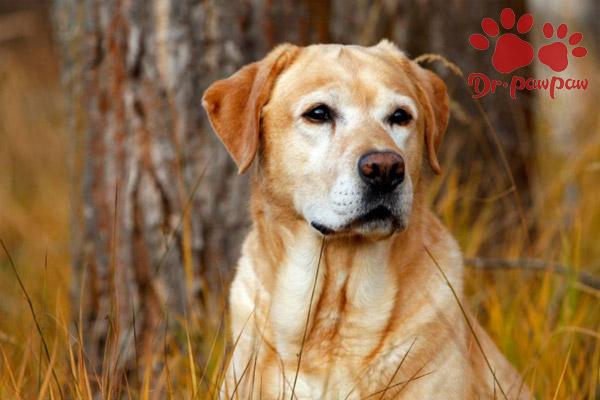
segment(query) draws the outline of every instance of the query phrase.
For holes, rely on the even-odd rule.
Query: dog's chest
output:
[[[380,364],[384,367],[385,362],[380,353],[390,344],[386,342],[386,332],[390,327],[396,299],[397,285],[387,263],[387,247],[374,245],[362,249],[326,250],[321,253],[308,249],[296,248],[288,254],[278,273],[272,299],[271,319],[274,346],[285,363],[292,366],[297,365],[297,355],[302,353],[299,377],[300,381],[312,388],[339,387],[346,391],[348,382],[356,382],[357,376],[367,373],[365,365],[373,365],[373,359],[381,359]],[[395,362],[402,352],[397,348],[399,356],[389,354],[391,362]]]

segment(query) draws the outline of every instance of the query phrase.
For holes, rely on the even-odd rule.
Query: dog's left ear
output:
[[[435,174],[441,174],[441,168],[437,156],[442,139],[448,124],[449,116],[449,100],[445,83],[434,73],[423,68],[415,62],[410,60],[391,42],[385,39],[378,43],[375,47],[394,58],[402,70],[411,72],[415,78],[419,99],[425,111],[425,140],[427,148],[429,163]]]
[[[211,125],[223,143],[238,167],[240,174],[244,172],[251,164],[256,154],[259,143],[260,121],[262,108],[268,101],[277,77],[292,61],[299,48],[289,44],[283,44],[274,49],[262,60],[245,66],[228,78],[213,83],[204,93],[202,101],[203,106],[207,112]]]
[[[441,168],[437,156],[442,139],[447,127],[449,118],[449,100],[446,86],[442,79],[434,73],[419,66],[418,64],[411,62],[414,71],[417,77],[417,85],[421,92],[422,100],[426,115],[425,118],[425,138],[430,166],[436,174],[441,174]]]

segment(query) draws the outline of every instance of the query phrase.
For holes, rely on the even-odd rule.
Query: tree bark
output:
[[[231,74],[242,65],[261,57],[277,43],[287,41],[302,45],[317,42],[375,44],[381,37],[389,37],[414,56],[433,51],[449,57],[466,71],[490,72],[492,67],[468,47],[468,34],[478,31],[481,18],[507,3],[503,1],[383,1],[251,0],[232,2],[209,0],[56,0],[55,25],[62,51],[64,76],[73,146],[71,158],[73,174],[73,306],[75,318],[83,333],[87,356],[94,367],[101,366],[106,349],[115,349],[116,368],[131,368],[138,357],[151,353],[157,345],[157,333],[162,330],[166,315],[188,315],[207,308],[214,293],[222,293],[239,253],[239,245],[249,225],[247,210],[248,194],[247,178],[239,175],[216,136],[212,133],[200,103],[202,92],[211,82]],[[494,111],[492,120],[509,152],[517,176],[527,159],[528,116],[520,111],[523,103],[512,103],[497,95],[485,107]],[[524,0],[512,2],[519,14]],[[461,104],[469,97],[464,92],[457,101]],[[459,132],[464,126],[457,123],[453,129]]]

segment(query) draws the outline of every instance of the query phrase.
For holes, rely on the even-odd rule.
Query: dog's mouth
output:
[[[356,219],[353,222],[353,224],[359,224],[357,225],[378,221],[384,221],[393,218],[393,214],[389,208],[383,205],[379,205]]]
[[[380,230],[384,230],[392,232],[402,229],[404,224],[401,221],[399,217],[394,214],[390,208],[384,205],[379,205],[354,219],[349,223],[337,229],[329,227],[315,221],[311,222],[311,225],[322,234],[326,236],[337,234],[348,234],[352,232],[367,233],[370,231]]]

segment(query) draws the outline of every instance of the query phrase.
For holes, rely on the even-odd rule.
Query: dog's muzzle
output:
[[[401,155],[393,151],[387,150],[383,151],[370,151],[362,155],[357,162],[357,171],[362,183],[360,190],[360,198],[356,200],[356,208],[352,211],[353,217],[340,226],[329,226],[319,221],[312,220],[311,225],[323,235],[357,233],[362,235],[377,234],[389,234],[406,228],[410,206],[406,207],[407,196],[411,196],[409,179],[405,176],[405,162]]]

